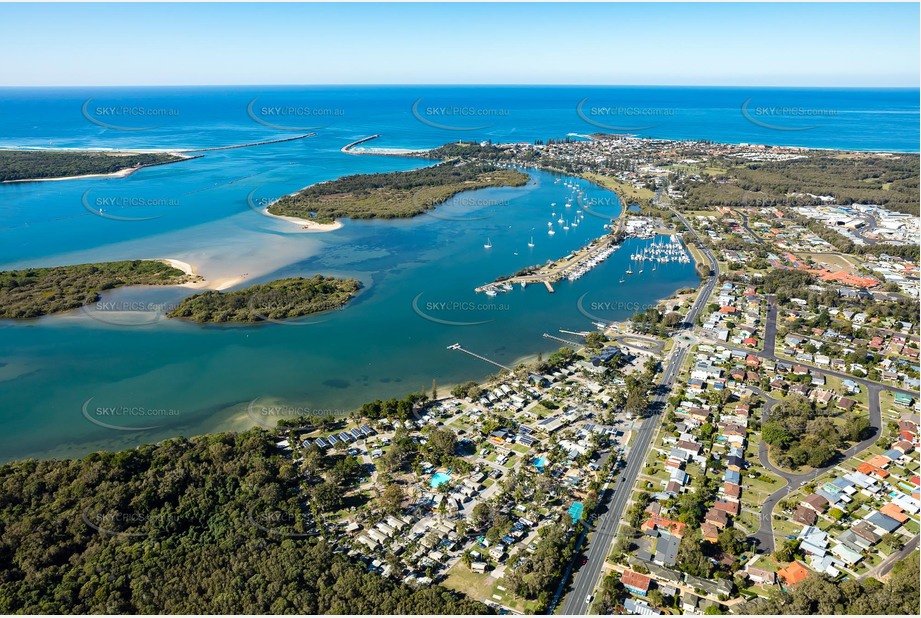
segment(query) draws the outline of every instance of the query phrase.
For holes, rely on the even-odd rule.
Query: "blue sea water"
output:
[[[620,283],[631,251],[644,241],[632,241],[579,281],[559,283],[554,294],[534,286],[490,298],[472,292],[477,286],[524,267],[559,257],[603,233],[604,218],[588,216],[578,226],[549,237],[546,225],[573,193],[557,175],[530,170],[527,187],[488,189],[455,197],[434,213],[403,221],[347,221],[339,231],[313,235],[256,212],[267,201],[305,186],[347,174],[410,169],[430,163],[402,157],[356,156],[339,151],[346,143],[378,133],[364,148],[428,148],[458,139],[503,142],[580,136],[614,126],[645,136],[891,151],[918,151],[918,92],[914,90],[754,90],[715,88],[436,88],[408,87],[282,88],[0,89],[0,147],[148,149],[201,149],[317,133],[306,139],[240,149],[205,152],[200,159],[147,169],[127,177],[0,185],[0,269],[122,259],[169,257],[189,262],[208,279],[233,287],[283,277],[322,274],[357,277],[364,290],[345,310],[296,322],[253,326],[202,326],[162,319],[162,313],[192,291],[186,288],[132,288],[105,293],[102,306],[27,322],[0,321],[0,414],[4,428],[0,458],[77,455],[99,448],[120,448],[173,436],[260,425],[302,413],[350,411],[366,401],[483,377],[498,368],[448,347],[454,343],[503,365],[559,346],[542,335],[591,328],[591,321],[622,319],[680,287],[699,285],[692,265],[668,264]],[[620,208],[603,189],[576,179],[587,200],[610,204],[604,214],[616,216]],[[132,221],[99,217],[98,209]]]

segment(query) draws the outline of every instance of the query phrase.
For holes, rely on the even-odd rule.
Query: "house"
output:
[[[652,581],[650,577],[640,574],[628,569],[624,571],[620,581],[626,589],[632,593],[643,597],[647,596]]]
[[[762,569],[749,564],[745,571],[751,581],[756,584],[776,585],[777,577],[776,573],[767,569]]]
[[[863,557],[860,553],[840,543],[835,545],[831,549],[831,553],[838,558],[850,566],[851,566],[859,562]]]
[[[653,559],[655,563],[663,566],[670,567],[674,565],[676,561],[680,542],[680,537],[675,536],[667,533],[662,533],[657,541],[655,549],[655,555]]]
[[[901,524],[906,522],[909,518],[904,512],[902,508],[892,502],[890,502],[878,510],[880,513],[895,520]]]
[[[726,467],[731,470],[740,471],[744,468],[745,462],[741,457],[733,455],[729,455],[725,460]]]
[[[797,506],[792,518],[792,521],[807,526],[811,526],[815,524],[818,518],[817,512],[814,510],[801,504]]]
[[[624,608],[628,614],[635,615],[662,615],[662,611],[652,607],[647,602],[630,599],[626,599],[624,602]]]
[[[741,493],[741,486],[737,484],[727,482],[723,484],[722,491],[724,495],[728,498],[736,500],[740,499]]]
[[[472,572],[477,573],[485,573],[487,566],[487,562],[477,561],[471,563],[470,567]]]
[[[684,589],[681,594],[682,612],[687,615],[696,615],[700,613],[698,610],[698,603],[702,599],[694,594]]]
[[[852,532],[856,536],[864,540],[871,546],[876,544],[881,540],[881,536],[876,533],[874,527],[866,521],[861,521],[856,524],[851,526],[849,532]]]
[[[658,515],[653,515],[641,525],[641,531],[654,530],[662,530],[679,537],[683,537],[685,530],[686,532],[687,525],[683,523],[665,518]]]
[[[797,561],[794,561],[785,567],[777,571],[777,577],[789,586],[794,586],[808,578],[810,572],[805,565]]]
[[[703,540],[713,543],[717,543],[718,541],[719,528],[711,523],[705,521],[701,525],[701,531]]]
[[[873,525],[875,529],[874,531],[881,536],[887,533],[893,532],[899,528],[901,524],[896,520],[891,517],[875,511],[863,518],[870,524]]]
[[[719,499],[715,501],[713,508],[732,516],[738,516],[740,509],[740,504],[736,501],[728,501]]]
[[[836,405],[837,408],[844,411],[848,411],[852,409],[855,404],[854,400],[847,397],[841,397],[838,401]]]
[[[720,529],[722,529],[726,527],[728,523],[728,516],[726,512],[713,507],[708,510],[704,517],[704,521],[713,525]]]
[[[686,452],[692,456],[695,456],[699,455],[701,449],[701,445],[697,443],[679,440],[675,446],[678,449]]]

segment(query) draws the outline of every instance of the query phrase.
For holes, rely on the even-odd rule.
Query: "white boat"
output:
[[[529,247],[533,248],[535,245],[533,240],[533,236],[532,236],[528,244]]]
[[[492,247],[491,240],[488,238],[486,243],[484,244],[484,248],[489,249],[493,248]]]
[[[495,290],[491,289],[488,289],[484,291],[487,296],[493,297],[497,296],[497,292]]]
[[[548,231],[548,235],[552,235],[551,236],[555,234],[554,230],[550,229]]]
[[[562,217],[558,219],[557,223],[562,224],[564,223],[564,219]]]

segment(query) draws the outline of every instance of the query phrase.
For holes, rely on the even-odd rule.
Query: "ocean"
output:
[[[98,449],[124,448],[173,436],[242,428],[302,413],[344,413],[369,401],[481,378],[499,367],[448,347],[454,344],[504,366],[563,345],[542,335],[591,329],[593,320],[621,320],[681,288],[699,286],[692,264],[669,263],[620,282],[632,251],[651,241],[630,240],[608,260],[576,282],[560,282],[554,294],[537,285],[489,298],[472,290],[502,274],[564,255],[603,233],[606,218],[587,215],[568,231],[547,235],[547,223],[560,216],[576,221],[573,183],[608,216],[616,216],[622,207],[609,193],[584,181],[527,169],[531,181],[523,188],[494,188],[462,194],[430,214],[401,221],[349,221],[338,231],[313,235],[256,212],[265,202],[308,185],[348,174],[410,169],[432,163],[403,157],[357,156],[339,151],[345,144],[379,133],[361,148],[423,149],[458,140],[529,141],[616,131],[652,137],[880,151],[919,151],[917,90],[815,90],[710,88],[410,87],[262,88],[0,89],[0,148],[203,149],[317,133],[303,140],[206,153],[192,161],[141,170],[128,177],[0,185],[0,269],[140,258],[172,258],[189,262],[206,278],[232,288],[282,277],[321,274],[356,277],[364,283],[360,295],[344,309],[301,321],[250,326],[204,326],[165,319],[162,314],[191,291],[177,288],[132,288],[107,292],[97,307],[26,322],[0,321],[0,413],[4,428],[0,458],[77,456]],[[101,204],[120,219],[97,216],[88,206]]]

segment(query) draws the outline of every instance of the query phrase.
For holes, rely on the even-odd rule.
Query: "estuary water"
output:
[[[487,189],[458,195],[432,213],[401,221],[346,221],[340,230],[314,234],[257,212],[266,202],[302,187],[346,174],[412,169],[432,162],[402,157],[357,156],[339,151],[345,144],[376,133],[382,137],[363,146],[420,150],[455,140],[530,141],[606,130],[591,122],[633,129],[640,135],[874,150],[918,150],[917,91],[548,88],[354,88],[0,89],[0,146],[37,148],[202,149],[316,133],[312,138],[215,152],[182,163],[144,169],[128,177],[0,185],[0,269],[144,258],[171,258],[188,262],[213,285],[228,289],[284,277],[323,274],[360,278],[364,289],[345,309],[299,321],[248,326],[203,326],[164,318],[161,314],[193,290],[186,288],[131,288],[108,292],[96,307],[25,322],[0,321],[0,458],[60,457],[151,442],[171,436],[271,424],[278,418],[304,413],[349,411],[368,401],[485,377],[499,367],[447,347],[455,343],[502,366],[562,345],[542,335],[592,329],[591,321],[623,319],[681,287],[699,285],[692,264],[669,263],[624,278],[630,253],[652,241],[629,240],[605,262],[577,281],[557,283],[554,294],[537,285],[489,298],[473,290],[498,276],[563,256],[604,233],[604,225],[622,209],[611,193],[583,181],[532,170],[526,187]],[[766,114],[770,104],[792,106],[816,113]],[[600,216],[581,213],[577,190]]]

